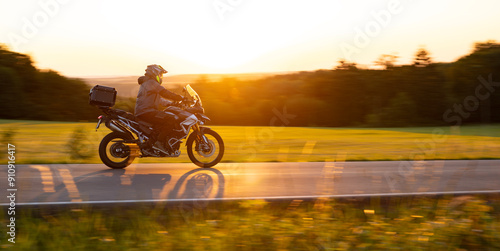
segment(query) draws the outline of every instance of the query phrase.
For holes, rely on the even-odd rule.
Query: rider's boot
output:
[[[167,144],[169,138],[170,139],[169,135],[171,131],[172,130],[168,127],[164,127],[166,128],[162,128],[162,130],[159,134],[158,136],[158,140],[155,142],[154,146],[159,149],[165,152],[166,153],[171,153],[172,151],[171,147]]]
[[[147,157],[148,156],[155,156],[154,152],[152,148],[153,148],[154,144],[157,140],[158,139],[158,135],[157,133],[153,133],[147,141],[141,146],[143,153],[145,153]]]
[[[155,148],[157,148],[166,153],[169,153],[168,147],[164,146],[166,145],[160,141],[156,141],[154,145]]]

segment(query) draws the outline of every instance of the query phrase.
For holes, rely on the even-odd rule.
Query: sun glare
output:
[[[124,3],[120,5],[120,11],[116,11],[115,5],[104,2],[100,5],[101,14],[108,24],[116,28],[114,32],[120,33],[125,37],[130,37],[130,34],[137,34],[139,41],[134,38],[136,45],[145,47],[195,64],[209,71],[223,72],[228,71],[246,71],[242,67],[250,65],[256,60],[283,48],[306,43],[307,39],[311,39],[316,27],[330,20],[339,18],[339,4],[326,1],[317,6],[306,5],[300,2],[277,1],[264,4],[260,3],[247,2],[236,8],[222,20],[211,4],[195,7],[188,3],[176,2],[162,3],[153,10],[140,4]],[[155,23],[146,18],[130,18],[137,13],[153,11]]]
[[[315,0],[311,2],[280,0],[271,1],[257,0],[253,1],[219,0],[204,1],[194,4],[190,1],[142,1],[94,0],[70,2],[49,8],[45,5],[68,1],[33,1],[31,8],[25,8],[24,4],[11,2],[12,11],[18,17],[0,28],[0,33],[20,37],[22,41],[19,52],[32,53],[39,66],[56,69],[64,74],[80,76],[87,75],[126,75],[138,65],[155,63],[172,65],[172,70],[184,73],[227,73],[265,71],[273,72],[282,71],[310,70],[333,67],[339,59],[348,59],[362,65],[370,65],[381,54],[399,54],[398,63],[409,63],[418,45],[426,45],[435,60],[448,62],[468,52],[473,42],[499,39],[497,34],[490,32],[498,27],[497,16],[493,8],[482,10],[477,8],[488,5],[497,6],[495,1],[480,3],[447,1],[436,3],[429,0],[415,1],[392,0],[388,1],[348,1]],[[226,4],[231,7],[223,12],[214,8],[214,3]],[[41,17],[46,17],[44,25],[35,26],[41,22]],[[0,15],[7,21],[12,15]]]

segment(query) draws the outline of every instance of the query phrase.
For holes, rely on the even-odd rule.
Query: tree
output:
[[[24,110],[26,106],[25,100],[25,96],[23,92],[22,84],[17,74],[13,69],[2,66],[0,66],[0,89],[2,90],[0,93],[0,118],[7,118],[11,119],[22,118],[26,116]]]
[[[344,61],[346,60],[342,59],[338,61],[339,65],[334,69],[339,70],[356,70],[357,68],[356,63],[352,62]]]
[[[398,56],[394,55],[384,54],[380,56],[377,61],[373,62],[377,65],[381,66],[385,69],[391,69],[395,66],[395,62],[397,61]]]
[[[500,113],[497,112],[500,110],[500,87],[497,86],[500,81],[500,44],[492,41],[486,41],[488,42],[476,43],[472,53],[463,57],[451,64],[447,73],[447,93],[450,99],[448,107],[453,107],[454,104],[458,104],[463,105],[466,100],[476,100],[476,104],[470,103],[468,105],[469,109],[464,112],[462,116],[464,121],[473,123],[482,122],[500,122]],[[472,110],[471,104],[477,107]]]
[[[372,126],[380,126],[395,127],[410,126],[415,124],[415,121],[418,121],[417,108],[416,104],[407,93],[401,92],[391,99],[388,105],[378,112],[367,115],[367,123]]]
[[[54,71],[40,71],[34,66],[30,56],[7,50],[5,47],[0,45],[0,86],[2,90],[0,94],[0,103],[2,110],[0,113],[0,118],[17,119],[52,120],[74,121],[90,119],[96,116],[95,108],[88,104],[88,95],[90,87],[80,80],[67,78]]]
[[[432,64],[431,58],[429,55],[431,54],[424,48],[419,48],[415,55],[415,58],[413,62],[413,66],[418,67],[426,67]]]
[[[498,43],[494,40],[489,40],[485,42],[476,42],[474,45],[474,49],[473,53],[478,52],[482,50],[487,50],[493,48],[500,48],[500,44]]]

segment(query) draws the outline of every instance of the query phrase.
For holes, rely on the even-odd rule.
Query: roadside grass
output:
[[[256,127],[210,126],[222,136],[226,147],[223,162],[259,162],[302,161],[306,162],[334,160],[339,154],[349,161],[435,159],[500,159],[500,125],[420,128],[312,128],[286,127]],[[5,155],[5,144],[10,143],[16,145],[16,164],[37,163],[42,164],[59,163],[101,163],[98,156],[98,146],[101,139],[111,131],[103,126],[96,132],[94,123],[82,123],[30,121],[0,120],[0,139],[2,143],[1,155]],[[184,146],[181,146],[182,155],[178,158],[152,158],[136,159],[135,163],[180,162],[189,162]],[[80,153],[72,156],[69,145],[71,140]],[[73,141],[78,134],[78,141]]]
[[[269,202],[261,200],[215,202],[195,202],[179,204],[84,206],[79,207],[33,208],[18,207],[16,217],[16,243],[9,243],[4,237],[0,248],[8,250],[193,250],[417,250],[500,250],[500,207],[498,195],[491,195],[486,198],[478,196],[443,197],[439,198],[417,197],[395,197],[340,200],[319,199],[315,201]],[[7,219],[0,221],[5,227]]]

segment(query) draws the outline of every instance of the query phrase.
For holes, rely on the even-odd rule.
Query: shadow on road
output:
[[[198,168],[190,171],[184,174],[177,182],[175,186],[168,196],[169,199],[189,199],[212,198],[223,198],[224,192],[225,182],[223,174],[217,169]],[[211,173],[215,174],[216,179],[214,182],[214,178],[209,174]]]
[[[167,173],[157,173],[143,174],[127,173],[125,169],[111,169],[94,172],[68,179],[63,177],[59,180],[55,182],[54,188],[55,192],[42,192],[30,201],[35,202],[102,201],[140,201],[163,200],[167,201],[171,200],[175,201],[182,200],[195,200],[215,198],[223,198],[224,194],[225,180],[223,175],[218,169],[198,168],[189,171],[180,176],[173,176]]]

